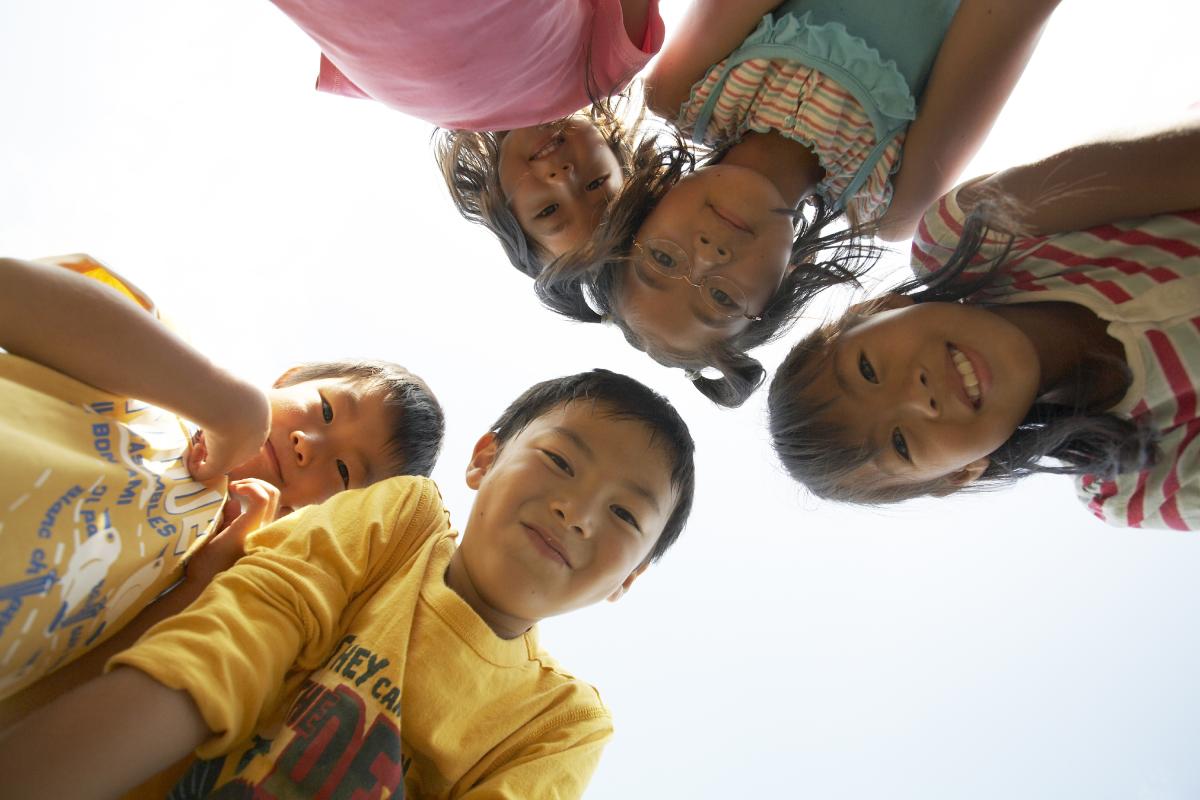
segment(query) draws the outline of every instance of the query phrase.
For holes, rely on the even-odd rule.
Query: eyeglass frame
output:
[[[705,283],[713,278],[719,278],[735,288],[741,297],[743,309],[748,309],[749,302],[744,291],[729,279],[721,276],[706,276],[697,282],[691,278],[696,265],[683,248],[669,239],[655,238],[646,240],[646,244],[654,242],[662,242],[668,244],[677,249],[685,261],[687,269],[679,274],[669,274],[662,271],[652,257],[647,261],[645,249],[645,245],[640,241],[634,238],[633,245],[642,255],[641,260],[656,274],[672,280],[678,279],[683,280],[698,290],[703,290]],[[763,315],[751,315],[744,310],[734,314],[727,313],[724,309],[717,308],[706,302],[708,307],[728,319],[736,319],[740,317],[755,322],[763,320]]]

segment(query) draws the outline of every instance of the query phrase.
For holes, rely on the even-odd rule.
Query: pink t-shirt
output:
[[[656,0],[649,0],[647,28],[639,47],[626,32],[619,0],[428,0],[272,0],[276,5],[317,42],[323,52],[317,89],[347,96],[372,98],[398,110],[448,128],[504,131],[559,119],[589,105],[584,69],[589,56],[599,97],[619,92],[661,47],[665,31]]]

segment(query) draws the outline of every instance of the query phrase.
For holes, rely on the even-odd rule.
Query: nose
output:
[[[551,502],[551,510],[557,521],[573,533],[587,538],[591,535],[592,525],[589,512],[586,505],[565,497],[559,497]]]
[[[918,366],[908,388],[908,395],[904,403],[910,410],[924,418],[937,418],[941,413],[942,405],[937,399],[932,388],[928,372],[922,368]]]
[[[573,180],[576,176],[576,171],[572,159],[566,157],[558,159],[547,159],[541,167],[544,179],[548,182],[559,183],[565,183]]]
[[[296,430],[289,435],[297,465],[302,466],[309,466],[316,457],[319,446],[318,438],[301,430]]]
[[[732,258],[732,252],[727,244],[706,232],[699,231],[694,235],[693,248],[695,266],[699,268],[702,274],[709,269],[726,265]]]

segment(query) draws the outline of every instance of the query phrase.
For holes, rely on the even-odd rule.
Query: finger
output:
[[[274,520],[278,509],[279,493],[277,488],[259,479],[252,478],[235,481],[230,484],[230,493],[237,497],[242,506],[243,512],[235,522],[239,522],[250,530],[254,529]]]

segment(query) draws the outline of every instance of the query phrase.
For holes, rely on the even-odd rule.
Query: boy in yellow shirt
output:
[[[249,536],[244,559],[215,579],[190,609],[165,621],[109,664],[112,671],[30,717],[0,739],[0,767],[9,797],[105,797],[129,788],[197,747],[199,759],[170,797],[335,797],[536,798],[581,796],[611,731],[611,720],[595,689],[564,671],[537,645],[537,620],[620,595],[677,539],[690,510],[694,485],[693,444],[685,423],[665,399],[628,377],[596,370],[535,385],[514,402],[474,446],[465,482],[478,493],[458,547],[435,485],[422,478],[394,478],[295,513]]]
[[[425,384],[398,365],[377,361],[314,362],[291,368],[266,391],[224,371],[173,333],[146,294],[90,256],[74,255],[34,262],[0,258],[0,493],[0,726],[99,666],[67,675],[60,669],[109,640],[149,603],[179,580],[183,561],[222,527],[239,535],[296,508],[395,474],[430,474],[445,427],[441,408]],[[176,589],[169,605],[178,606],[182,592]]]

